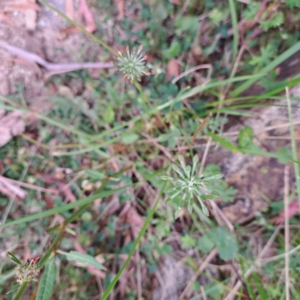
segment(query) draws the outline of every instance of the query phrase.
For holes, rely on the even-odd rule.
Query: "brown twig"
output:
[[[289,197],[289,169],[288,165],[286,165],[284,171],[284,213],[285,211],[284,217],[285,223],[284,221],[285,235],[285,254],[286,252],[285,259],[285,282],[286,294],[285,299],[288,300],[290,299],[289,290],[289,253],[288,255],[289,247]]]
[[[192,139],[191,146],[193,145],[196,139],[198,134],[205,124],[213,115],[214,114],[210,113],[209,114],[203,121],[199,126],[196,131]]]
[[[183,300],[186,295],[189,299],[191,289],[193,284],[193,283],[197,278],[204,270],[210,262],[217,254],[217,248],[214,248],[206,258],[197,271],[193,276],[182,293],[179,299],[179,300]]]
[[[43,67],[50,72],[50,76],[57,74],[68,72],[81,69],[103,69],[110,68],[114,67],[113,63],[109,62],[87,63],[61,63],[63,64],[50,63],[38,55],[34,53],[28,51],[8,44],[4,42],[0,41],[0,47],[1,47],[9,51],[13,54],[16,55],[25,60],[32,63],[35,63]]]

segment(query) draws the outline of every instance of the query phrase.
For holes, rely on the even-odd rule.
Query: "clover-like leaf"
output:
[[[234,259],[235,256],[238,250],[238,247],[237,240],[234,234],[230,232],[224,227],[216,227],[218,228],[213,228],[210,233],[210,237],[214,242],[218,249],[218,251],[220,258],[226,261]]]

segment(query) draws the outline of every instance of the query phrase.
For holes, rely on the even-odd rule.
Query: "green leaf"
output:
[[[227,202],[231,202],[234,200],[234,196],[237,194],[237,190],[232,187],[233,186],[228,186],[226,182],[222,181],[218,181],[217,184],[215,184],[213,188],[215,193],[216,191],[220,196],[221,194],[222,201]]]
[[[180,42],[179,44],[178,40],[175,40],[174,42],[173,40],[169,48],[168,49],[163,51],[163,55],[166,59],[170,59],[173,58],[179,54],[181,49]]]
[[[193,198],[189,198],[191,199],[188,199],[188,210],[190,214],[192,214],[193,206]]]
[[[286,4],[288,5],[290,9],[294,8],[295,6],[299,6],[300,4],[298,0],[286,0]]]
[[[91,179],[98,180],[103,180],[105,177],[105,173],[103,172],[91,169],[87,169],[84,171],[86,175],[90,177]]]
[[[115,119],[115,113],[112,106],[108,106],[105,111],[104,114],[103,118],[104,122],[109,123],[107,124],[111,124]]]
[[[69,261],[75,261],[86,266],[92,266],[98,269],[102,270],[106,270],[106,268],[93,257],[87,254],[75,251],[71,251],[70,253],[66,253],[64,254]]]
[[[203,202],[199,200],[203,213],[207,216],[209,216],[209,212],[207,208]]]
[[[10,294],[14,292],[20,288],[20,284],[14,284],[9,290],[6,294],[6,295]]]
[[[226,261],[234,259],[236,254],[238,251],[238,246],[236,238],[234,234],[230,232],[224,227],[216,227],[211,230],[209,234],[210,234],[211,239],[213,240],[215,244],[218,249],[218,251],[220,258]]]
[[[300,47],[300,42],[298,42],[294,44],[294,45],[278,56],[270,63],[265,67],[258,72],[254,77],[248,80],[239,86],[233,91],[231,92],[231,96],[235,97],[239,95],[254,83],[260,78],[264,77],[265,75],[274,69],[281,63],[290,57],[298,51],[299,51]]]
[[[219,142],[219,143],[222,147],[226,148],[234,153],[239,152],[240,152],[238,148],[233,145],[230,141],[223,138],[211,132],[209,132],[206,134],[212,137],[212,138],[218,142]]]
[[[174,216],[176,220],[179,216],[182,208],[182,207],[179,206],[176,210]]]
[[[8,252],[8,256],[9,255],[11,259],[15,264],[22,265],[22,262],[19,260],[17,260],[19,259],[10,252]]]
[[[253,144],[253,140],[254,136],[253,130],[251,127],[247,126],[240,130],[238,138],[238,144],[239,148],[251,148]]]
[[[176,18],[175,25],[180,31],[183,31],[191,33],[196,33],[198,29],[199,25],[199,21],[197,17],[195,16],[190,16],[182,17],[180,14],[179,17]]]
[[[212,250],[215,245],[213,241],[211,239],[208,234],[204,234],[198,241],[197,245],[199,249],[200,250],[204,253],[208,253]]]
[[[259,68],[261,68],[265,66],[270,63],[271,59],[274,57],[275,53],[274,45],[269,44],[265,47],[261,47],[260,50],[260,55],[252,57],[249,63],[251,65],[256,66]]]
[[[138,140],[139,136],[138,134],[132,133],[133,134],[129,134],[123,137],[122,140],[123,144],[128,145],[133,143]]]
[[[174,137],[173,136],[169,136],[171,137],[168,139],[168,147],[170,148],[174,148],[176,145],[176,141]]]
[[[173,181],[173,178],[167,175],[163,175],[159,177],[162,178],[160,179],[167,181]]]
[[[165,142],[169,140],[171,136],[172,135],[168,133],[166,134],[161,134],[158,139],[159,142]]]
[[[187,234],[181,238],[182,242],[182,248],[191,248],[196,246],[196,239]]]
[[[285,147],[281,148],[280,148],[277,150],[278,160],[280,163],[284,164],[288,163],[291,159],[292,155],[291,154],[291,150]]]
[[[45,267],[45,269],[41,278],[36,298],[34,299],[39,300],[50,300],[54,286],[55,281],[56,265],[55,267],[54,257],[52,257],[48,262]]]
[[[222,21],[226,18],[227,18],[227,15],[224,14],[224,12],[217,8],[214,8],[210,13],[209,17],[213,24],[216,25]]]
[[[272,28],[276,28],[283,24],[285,20],[284,21],[284,16],[283,12],[277,12],[272,19],[265,20],[261,20],[260,23],[261,28],[262,28],[266,31],[267,31]],[[264,13],[262,16],[262,18],[268,14]]]
[[[250,1],[246,8],[246,9],[243,10],[242,13],[243,18],[247,20],[252,20],[256,17],[257,13],[258,12],[260,7],[260,3],[258,2]]]
[[[256,274],[258,273],[254,273],[252,274],[251,275],[252,280],[254,283],[254,285],[257,289],[260,296],[260,299],[269,299],[268,294],[263,285],[262,282],[261,278]]]

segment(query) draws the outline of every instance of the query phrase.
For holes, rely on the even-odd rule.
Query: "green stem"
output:
[[[64,130],[71,133],[76,134],[79,136],[82,136],[86,138],[91,138],[91,136],[90,135],[75,128],[69,125],[66,125],[58,121],[54,120],[51,118],[38,113],[27,108],[25,108],[19,105],[16,105],[13,101],[8,98],[1,95],[0,96],[0,100],[1,100],[10,104],[10,106],[0,103],[0,107],[5,109],[9,111],[13,111],[18,110],[30,113],[34,115],[48,123]]]
[[[141,95],[141,96],[143,99],[144,103],[149,105],[149,107],[153,108],[148,98],[145,94],[142,87],[139,82],[135,80],[134,83],[134,84],[138,90]]]
[[[233,0],[228,0],[230,9],[232,23],[233,31],[233,50],[232,65],[232,69],[234,68],[235,62],[237,56],[238,48],[238,26],[236,10],[235,5],[235,1]]]
[[[47,251],[46,253],[39,262],[38,264],[39,268],[42,268],[46,263],[51,256],[52,255],[54,255],[61,241],[62,240],[65,229],[65,226],[63,226],[60,230],[56,237],[55,238],[52,245]]]
[[[156,201],[149,213],[143,226],[136,240],[135,241],[133,246],[124,264],[109,285],[100,299],[101,300],[106,300],[108,296],[109,296],[115,285],[118,281],[121,275],[125,269],[128,265],[141,239],[149,225],[156,210],[157,206],[166,186],[165,182]]]
[[[20,287],[17,293],[13,299],[13,300],[17,300],[21,299],[21,297],[25,290],[28,284],[28,281],[24,281]]]
[[[288,88],[286,88],[287,98],[287,102],[289,118],[290,126],[291,143],[292,147],[292,155],[293,161],[298,161],[297,153],[297,149],[294,132],[293,121],[291,106]],[[297,164],[298,163],[294,163],[294,167],[296,182],[298,196],[299,206],[300,204],[300,175],[299,168]]]

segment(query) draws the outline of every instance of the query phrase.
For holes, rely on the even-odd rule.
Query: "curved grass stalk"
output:
[[[106,300],[108,296],[109,296],[115,285],[118,281],[121,275],[128,265],[139,243],[150,223],[155,212],[162,195],[165,189],[166,185],[166,183],[164,183],[159,195],[157,198],[155,203],[151,209],[141,230],[136,240],[135,241],[133,246],[124,264],[109,285],[100,299],[101,300]]]

